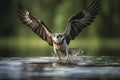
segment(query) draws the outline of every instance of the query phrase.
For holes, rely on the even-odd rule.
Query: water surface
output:
[[[102,56],[98,57],[90,56],[82,56],[78,57],[73,57],[71,63],[67,63],[69,64],[64,63],[64,59],[62,63],[58,62],[56,57],[28,57],[24,58],[20,57],[0,58],[0,79],[13,79],[11,80],[21,79],[30,80],[35,79],[46,80],[44,79],[51,80],[56,80],[60,79],[67,80],[71,80],[75,79],[80,80],[80,79],[85,80],[120,80],[120,57],[116,57]]]

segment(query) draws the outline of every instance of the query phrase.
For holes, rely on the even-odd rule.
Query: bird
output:
[[[50,46],[53,46],[55,56],[61,61],[61,57],[60,55],[61,53],[65,55],[66,62],[69,62],[70,60],[69,45],[71,40],[74,40],[79,34],[81,32],[93,22],[99,12],[100,8],[100,4],[98,0],[91,0],[93,1],[89,0],[91,1],[89,5],[84,9],[83,9],[76,14],[69,18],[67,22],[65,31],[61,33],[53,33],[47,26],[43,21],[37,18],[30,12],[25,8],[24,8],[22,3],[19,0],[17,3],[18,10],[18,14],[20,21],[26,25],[28,27],[43,40],[47,42]]]

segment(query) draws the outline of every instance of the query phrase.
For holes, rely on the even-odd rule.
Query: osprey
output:
[[[86,8],[82,10],[78,13],[70,18],[69,18],[65,31],[62,33],[52,33],[52,31],[48,29],[48,28],[44,23],[44,22],[32,15],[28,10],[24,8],[20,2],[17,3],[19,16],[20,20],[26,25],[30,28],[31,28],[33,32],[34,32],[41,38],[47,42],[48,42],[49,45],[54,47],[54,54],[59,58],[57,59],[61,60],[59,52],[63,53],[66,57],[66,61],[67,63],[70,59],[69,58],[70,53],[69,52],[69,48],[68,46],[70,42],[70,40],[74,40],[76,36],[78,36],[79,33],[85,28],[92,23],[94,19],[96,15],[97,15],[100,8],[100,5],[98,1],[97,0],[93,0],[90,5]]]

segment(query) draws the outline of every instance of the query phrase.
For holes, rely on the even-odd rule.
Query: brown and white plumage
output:
[[[65,36],[66,34],[67,44],[71,43],[70,42],[70,40],[73,40],[77,35],[78,37],[78,35],[84,28],[89,27],[87,26],[91,24],[91,21],[92,23],[94,19],[96,15],[97,15],[100,8],[100,5],[98,1],[97,0],[93,0],[91,4],[85,9],[84,9],[78,13],[74,16],[69,19],[68,22],[66,29],[64,33]]]
[[[66,54],[68,60],[69,56],[68,50],[69,50],[68,46],[70,42],[70,40],[71,40],[75,39],[76,35],[77,37],[79,33],[85,28],[92,23],[94,19],[96,15],[97,15],[100,8],[100,5],[98,1],[96,0],[92,0],[91,4],[85,9],[82,10],[78,13],[69,19],[67,24],[66,29],[63,33],[52,33],[44,23],[44,22],[39,19],[38,19],[31,14],[28,10],[24,8],[20,2],[17,3],[18,7],[19,17],[22,22],[30,28],[31,28],[33,32],[34,32],[41,38],[47,42],[50,46],[54,46],[54,52],[56,56],[60,58],[59,53],[58,55],[58,51],[62,51],[61,52]]]
[[[31,14],[28,10],[24,8],[20,2],[18,2],[18,5],[17,3],[19,10],[18,8],[19,16],[20,20],[26,25],[30,28],[33,30],[31,31],[34,31],[39,37],[48,42],[49,45],[53,45],[52,40],[51,36],[52,38],[52,33],[47,27],[44,23],[44,22],[38,19]]]

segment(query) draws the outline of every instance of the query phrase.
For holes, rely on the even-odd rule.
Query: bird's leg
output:
[[[54,52],[57,57],[60,62],[61,60],[61,58],[59,54],[57,49],[54,48]]]
[[[68,49],[66,51],[66,62],[67,64],[70,60]]]

